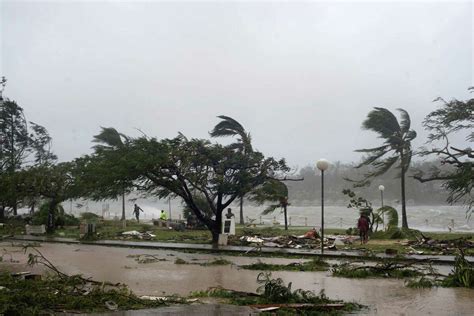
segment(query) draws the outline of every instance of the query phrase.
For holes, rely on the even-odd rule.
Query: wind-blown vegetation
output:
[[[230,290],[219,288],[213,288],[206,291],[200,291],[192,293],[192,297],[214,297],[223,299],[226,302],[237,305],[266,306],[277,306],[280,308],[276,313],[279,315],[307,314],[314,315],[338,315],[359,310],[364,307],[356,303],[349,303],[338,300],[329,299],[322,290],[317,296],[314,292],[301,289],[293,290],[291,282],[286,286],[281,278],[273,279],[271,273],[265,272],[260,272],[257,277],[257,282],[259,286],[257,289],[257,294]]]
[[[371,171],[365,173],[363,179],[354,182],[356,187],[363,186],[370,184],[371,179],[379,176],[385,173],[398,163],[399,174],[401,187],[402,227],[407,229],[408,225],[406,211],[405,176],[410,166],[413,153],[411,146],[411,141],[416,138],[416,132],[411,129],[411,121],[408,112],[402,109],[398,109],[401,114],[400,123],[393,113],[384,108],[377,107],[369,113],[366,120],[362,124],[363,129],[376,132],[384,141],[382,145],[378,147],[366,149],[360,149],[355,151],[367,154],[356,168],[359,168],[363,166],[370,165],[375,168]]]

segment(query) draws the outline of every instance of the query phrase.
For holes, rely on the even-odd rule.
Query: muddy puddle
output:
[[[286,264],[298,261],[294,259],[272,258],[259,258],[176,252],[165,250],[152,250],[106,247],[86,245],[43,244],[38,249],[62,271],[68,274],[82,274],[95,280],[125,283],[138,295],[153,295],[174,294],[187,295],[191,292],[218,286],[241,291],[255,291],[258,286],[256,282],[258,271],[239,269],[238,265],[251,264],[260,260],[267,263]],[[405,287],[403,280],[383,279],[356,279],[336,278],[329,276],[329,272],[273,272],[273,277],[280,277],[286,282],[293,282],[293,289],[300,288],[317,292],[323,289],[330,298],[355,301],[370,307],[363,313],[374,315],[471,315],[474,308],[474,290],[450,288],[412,289]],[[12,243],[2,242],[0,248],[11,255],[3,255],[4,262],[0,262],[0,270],[7,268],[16,271],[42,271],[39,267],[26,267],[27,256],[17,247],[11,247]],[[234,263],[233,265],[219,266],[205,266],[186,264],[174,264],[177,258],[194,263],[205,263],[222,257]],[[132,255],[150,254],[164,260],[150,263],[138,263]],[[450,267],[439,267],[442,273],[449,273]],[[18,262],[10,263],[10,258]]]

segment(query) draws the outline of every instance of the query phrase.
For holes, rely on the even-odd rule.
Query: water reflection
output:
[[[178,265],[174,263],[176,258],[181,258],[189,262],[206,262],[221,257],[208,254],[189,254],[171,251],[149,250],[105,247],[86,245],[42,244],[41,252],[63,271],[69,274],[81,273],[85,276],[101,281],[121,282],[129,285],[132,290],[140,295],[154,295],[173,294],[187,295],[191,292],[219,286],[236,290],[254,292],[258,286],[256,282],[258,271],[239,269],[236,265],[248,264],[257,262],[257,258],[228,256],[224,258],[236,264],[225,266]],[[421,289],[412,289],[405,287],[403,280],[385,279],[351,279],[330,277],[328,272],[281,272],[273,272],[273,277],[281,277],[286,283],[293,282],[292,289],[301,288],[318,292],[323,289],[330,298],[354,301],[370,306],[369,314],[390,315],[424,315],[428,314],[443,315],[471,315],[474,307],[474,291],[469,289],[447,288]],[[126,255],[145,254],[151,254],[168,260],[143,265]],[[20,264],[14,264],[17,270],[26,269],[26,255],[16,251],[13,255],[15,260],[21,260]],[[262,262],[287,264],[296,260],[277,258],[261,258]],[[8,243],[0,243],[1,248],[12,249]],[[0,263],[0,267],[6,263]]]

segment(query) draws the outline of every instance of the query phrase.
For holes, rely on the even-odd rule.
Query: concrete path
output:
[[[383,254],[368,255],[362,251],[343,251],[325,250],[323,255],[320,250],[297,249],[291,248],[257,247],[259,248],[248,246],[221,246],[217,249],[213,248],[211,244],[192,244],[164,242],[139,241],[119,240],[80,241],[72,238],[51,237],[23,235],[16,235],[18,236],[6,237],[5,240],[61,243],[74,244],[84,244],[104,246],[141,248],[146,249],[194,250],[199,251],[230,252],[246,253],[249,252],[258,252],[264,254],[286,254],[306,256],[321,256],[336,259],[355,259],[374,260],[387,259],[387,258],[406,261],[429,260],[437,264],[454,264],[455,257],[451,255],[398,255],[398,256]],[[474,256],[467,256],[465,257],[470,263],[474,263]]]

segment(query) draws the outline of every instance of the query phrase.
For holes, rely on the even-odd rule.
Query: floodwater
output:
[[[150,250],[108,247],[87,245],[43,244],[38,249],[63,272],[70,274],[79,273],[96,280],[125,283],[138,295],[165,295],[175,294],[186,295],[191,292],[217,286],[237,290],[254,292],[258,286],[256,279],[258,271],[239,269],[238,265],[254,263],[260,260],[264,262],[285,264],[296,261],[295,259],[273,258],[260,258],[229,256],[221,256],[209,254],[186,253],[164,250]],[[374,315],[471,315],[474,308],[474,290],[454,288],[412,289],[405,287],[403,280],[379,279],[365,279],[361,280],[330,277],[328,272],[273,272],[273,277],[281,277],[286,283],[293,282],[293,289],[300,288],[317,292],[324,289],[326,295],[331,298],[357,302],[370,307],[362,313]],[[23,253],[18,245],[12,247],[12,243],[2,242],[0,246],[3,251],[4,262],[0,262],[0,270],[7,267],[11,270],[41,272],[41,267],[26,267],[27,255]],[[223,266],[178,265],[173,262],[178,258],[193,263],[204,263],[219,258],[224,258],[234,263],[233,265]],[[144,264],[138,263],[128,255],[151,254],[167,260]],[[441,267],[443,273],[447,273],[448,267]],[[10,259],[20,262],[10,264]]]

